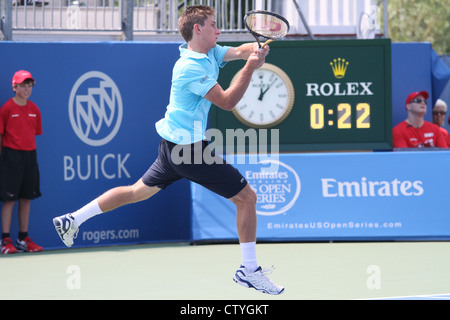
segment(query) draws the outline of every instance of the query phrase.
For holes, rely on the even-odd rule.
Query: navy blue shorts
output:
[[[161,189],[164,189],[174,182],[182,178],[188,179],[228,199],[239,193],[248,183],[238,170],[231,165],[225,162],[223,158],[214,154],[213,150],[209,147],[208,142],[202,141],[189,145],[177,145],[162,138],[159,148],[158,157],[155,161],[143,176],[142,179],[145,184],[151,187],[155,186]]]

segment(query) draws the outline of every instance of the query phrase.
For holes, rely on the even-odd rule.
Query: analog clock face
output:
[[[280,123],[289,115],[294,103],[294,88],[291,81],[285,72],[279,68],[266,62],[262,67],[254,71],[248,88],[243,97],[233,110],[233,113],[239,121],[250,127],[261,128],[267,128],[272,127]],[[232,80],[231,84],[236,80],[239,75],[239,71]]]

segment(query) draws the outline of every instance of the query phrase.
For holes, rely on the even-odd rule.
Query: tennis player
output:
[[[257,196],[240,172],[225,161],[204,161],[202,155],[207,154],[218,158],[208,146],[205,137],[208,115],[212,103],[225,110],[232,110],[242,97],[248,87],[253,71],[262,66],[270,49],[268,45],[259,51],[256,43],[250,43],[235,47],[230,47],[217,45],[217,40],[220,33],[215,21],[215,10],[211,7],[199,5],[188,7],[179,18],[179,31],[187,43],[180,46],[180,57],[174,66],[170,99],[164,118],[156,123],[156,130],[162,138],[159,147],[158,157],[148,170],[134,185],[117,187],[109,190],[77,211],[54,218],[53,222],[58,233],[62,240],[68,247],[72,246],[78,233],[78,229],[86,220],[124,205],[148,199],[177,180],[187,178],[230,200],[236,205],[237,215],[237,228],[241,250],[242,264],[235,273],[234,281],[243,286],[253,288],[261,292],[275,295],[283,293],[284,288],[271,281],[266,275],[267,271],[258,266],[256,254],[256,204]],[[225,90],[217,83],[219,68],[224,67],[227,62],[239,59],[246,61],[238,80]],[[179,163],[179,158],[192,160]],[[199,155],[202,160],[198,163]]]

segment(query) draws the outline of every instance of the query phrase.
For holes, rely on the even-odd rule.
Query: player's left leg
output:
[[[161,190],[157,187],[146,186],[140,178],[134,185],[128,186],[124,186],[113,188],[107,191],[100,196],[73,213],[67,214],[54,218],[53,221],[55,227],[62,241],[69,247],[73,246],[73,241],[77,236],[79,226],[87,220],[99,214],[108,212],[124,205],[146,200]]]
[[[97,198],[98,205],[102,213],[108,212],[124,205],[138,202],[143,201],[151,197],[157,193],[161,189],[157,187],[150,187],[143,183],[142,179],[139,179],[134,185],[130,186],[123,186],[114,188],[109,190]]]

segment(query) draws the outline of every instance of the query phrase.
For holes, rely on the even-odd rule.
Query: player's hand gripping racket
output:
[[[262,48],[274,40],[279,39],[285,36],[288,32],[290,27],[288,22],[285,18],[278,14],[272,12],[261,10],[255,10],[247,13],[244,17],[244,23],[246,27],[255,38],[260,48]],[[261,45],[260,37],[268,39],[265,43]]]

